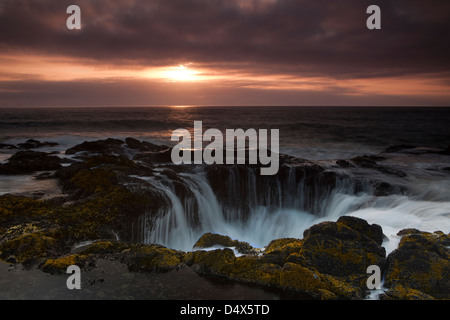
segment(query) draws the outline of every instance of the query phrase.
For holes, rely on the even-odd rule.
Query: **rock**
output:
[[[353,165],[349,162],[350,161],[340,159],[340,160],[335,161],[337,162],[335,163],[342,168],[350,168],[355,166]]]
[[[342,281],[354,287],[355,295],[362,295],[366,288],[366,275],[367,267],[371,265],[377,265],[384,271],[386,255],[385,250],[381,245],[383,236],[381,228],[377,225],[370,225],[364,220],[353,217],[342,217],[336,222],[324,222],[311,227],[304,232],[304,238],[299,252],[288,256],[287,261],[299,262],[304,266],[321,274],[326,275],[337,281]]]
[[[15,256],[16,261],[20,263],[29,265],[41,258],[49,257],[58,253],[58,244],[57,240],[43,233],[35,233],[31,234],[26,234],[10,240],[4,241],[0,246],[0,259],[6,260],[11,256]]]
[[[167,272],[175,269],[179,267],[182,261],[184,255],[182,252],[166,248],[159,245],[136,245],[131,247],[129,251],[124,254],[121,261],[127,264],[130,271],[146,271]]]
[[[5,263],[6,262],[13,264],[17,264],[18,262],[17,258],[14,256],[12,255],[5,259]]]
[[[1,143],[0,143],[0,149],[17,149],[19,148],[14,145]]]
[[[18,144],[18,148],[19,147],[22,149],[34,149],[44,147],[53,146],[57,146],[58,144],[59,143],[51,142],[42,142],[32,139],[30,139],[23,143]]]
[[[335,222],[330,222],[328,221],[317,224],[304,231],[303,235],[305,239],[315,235],[325,235],[337,238],[346,241],[357,241],[363,243],[369,243],[374,242],[379,245],[382,244],[384,236],[381,227],[376,224],[369,225],[365,220],[356,217],[346,216],[342,216]]]
[[[71,254],[72,255],[64,256],[59,258],[46,260],[46,261],[42,267],[42,270],[47,273],[56,274],[66,274],[67,268],[72,265],[76,265],[83,270],[88,263],[89,257],[85,255]],[[94,261],[90,261],[91,267]]]
[[[383,294],[380,296],[380,300],[435,300],[435,298],[422,292],[421,291],[409,288],[406,288],[401,285],[395,285]]]
[[[164,163],[172,163],[171,153],[171,149],[167,147],[167,149],[151,152],[153,151],[149,151],[137,154],[133,157],[133,160],[137,161],[141,161],[149,164]]]
[[[193,249],[200,249],[209,248],[217,246],[228,247],[235,247],[238,252],[242,254],[255,254],[257,253],[255,249],[247,243],[236,240],[232,240],[230,237],[218,234],[206,233],[194,244]]]
[[[450,236],[439,232],[432,233],[419,231],[414,229],[407,229],[402,231],[398,234],[403,235],[397,249],[390,254],[387,259],[387,264],[385,286],[392,288],[399,285],[406,289],[413,289],[439,299],[450,299],[450,251],[445,244],[448,244]]]
[[[19,151],[14,155],[9,158],[7,163],[4,164],[0,164],[0,174],[11,175],[24,174],[28,174],[32,173],[36,171],[48,171],[57,170],[63,167],[61,165],[61,160],[58,156],[53,156],[43,152],[29,151]]]
[[[103,140],[92,141],[88,142],[86,141],[69,149],[65,152],[68,156],[80,152],[85,152],[94,154],[119,155],[123,155],[124,153],[122,146],[123,146],[125,142],[121,140],[117,139],[107,138],[109,139]]]
[[[35,176],[35,179],[40,180],[52,179],[56,177],[54,172],[42,172]]]
[[[169,149],[169,147],[162,145],[158,145],[144,141],[140,141],[136,139],[129,137],[124,140],[129,148],[138,150],[142,152],[148,151],[153,152],[165,151],[165,150]]]
[[[365,293],[367,276],[366,272],[369,265],[377,265],[384,269],[385,259],[385,250],[381,246],[383,236],[381,227],[369,224],[364,220],[352,217],[344,217],[336,222],[326,222],[316,225],[305,231],[304,239],[287,238],[270,241],[261,256],[252,256],[246,255],[236,258],[230,249],[188,252],[185,256],[183,261],[199,273],[219,276],[234,280],[268,286],[273,286],[305,293],[317,298],[335,299],[339,298],[352,299],[362,299]],[[220,242],[230,246],[231,238],[207,234],[202,240],[207,246]]]
[[[377,244],[381,245],[385,237],[382,230],[381,226],[374,224],[370,225],[366,220],[359,218],[348,216],[342,216],[337,220],[337,224],[341,223],[343,225],[357,232],[361,235],[361,239],[366,242],[372,240],[376,242]],[[368,240],[364,237],[367,237],[371,240]]]
[[[376,156],[359,156],[351,159],[354,164],[360,167],[364,168],[373,169],[389,175],[394,175],[398,177],[406,177],[406,173],[402,172],[402,171],[385,166],[381,166],[376,162],[382,160],[386,159],[384,157]]]
[[[417,147],[416,146],[408,145],[394,145],[396,146],[391,146],[387,148],[384,152],[387,153],[394,153],[405,150],[409,149],[413,149]]]
[[[303,244],[303,240],[292,238],[283,238],[281,239],[272,240],[266,247],[264,251],[264,254],[261,259],[262,259],[266,262],[273,263],[278,265],[283,266],[285,262],[296,262],[300,263],[303,259],[297,254],[301,251],[301,247]]]

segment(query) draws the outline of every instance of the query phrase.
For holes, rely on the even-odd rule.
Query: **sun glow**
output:
[[[178,67],[171,67],[164,71],[163,73],[163,77],[171,81],[177,82],[178,81],[193,81],[198,80],[198,72],[190,68],[183,65],[179,65]]]

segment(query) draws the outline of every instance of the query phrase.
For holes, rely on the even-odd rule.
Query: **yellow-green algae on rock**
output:
[[[386,298],[399,297],[426,297],[431,296],[438,299],[450,299],[450,251],[448,247],[450,236],[438,231],[433,233],[420,231],[413,229],[407,229],[399,232],[402,237],[400,242],[398,248],[391,253],[388,258],[388,265],[386,273],[386,286],[392,288],[386,293]]]
[[[41,233],[33,233],[25,234],[11,240],[6,241],[0,245],[0,258],[4,260],[11,256],[12,256],[20,263],[28,263],[35,259],[48,257],[54,255],[58,249],[58,242],[53,238],[48,236],[43,232]]]
[[[296,291],[308,294],[313,298],[334,299],[363,299],[366,290],[367,266],[374,264],[380,264],[384,269],[385,257],[385,252],[379,243],[382,238],[382,229],[375,225],[370,225],[357,218],[347,218],[332,222],[326,222],[307,230],[303,239],[286,238],[273,240],[265,249],[264,253],[258,256],[251,256],[247,255],[236,257],[231,249],[220,249],[209,251],[195,251],[186,254],[184,258],[185,263],[201,274],[220,276],[233,280]]]

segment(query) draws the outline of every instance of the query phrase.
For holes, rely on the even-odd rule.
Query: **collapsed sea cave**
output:
[[[54,155],[30,152],[14,157],[0,166],[4,175],[38,171],[37,176],[41,181],[58,180],[63,194],[47,199],[9,195],[1,196],[3,236],[0,240],[0,259],[37,267],[51,273],[63,272],[68,264],[76,264],[89,269],[105,257],[126,264],[130,271],[171,272],[187,266],[198,274],[303,293],[313,298],[334,299],[364,299],[367,294],[367,267],[373,265],[380,267],[389,290],[384,297],[395,299],[404,298],[448,298],[450,265],[448,223],[450,208],[448,165],[448,151],[423,148],[390,148],[379,154],[338,160],[311,161],[280,154],[280,168],[275,176],[261,176],[257,165],[175,165],[170,162],[170,148],[130,139],[125,140],[111,139],[84,143],[66,151],[58,162]],[[44,174],[39,170],[48,157],[55,165],[55,171]],[[17,161],[26,156],[27,162]]]

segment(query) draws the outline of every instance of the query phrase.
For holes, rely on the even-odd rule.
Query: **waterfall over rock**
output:
[[[247,242],[256,247],[263,247],[274,239],[285,237],[301,238],[303,231],[315,223],[328,219],[336,219],[345,214],[370,205],[378,195],[402,194],[405,190],[401,185],[394,185],[374,179],[356,177],[342,171],[328,168],[306,160],[284,157],[279,172],[273,176],[261,176],[257,167],[245,165],[235,165],[187,166],[182,170],[174,165],[158,169],[152,177],[138,177],[152,185],[165,200],[167,205],[160,208],[155,212],[149,212],[139,217],[136,236],[134,240],[146,243],[157,243],[172,248],[189,251],[197,240],[204,234],[208,232],[224,235]]]

